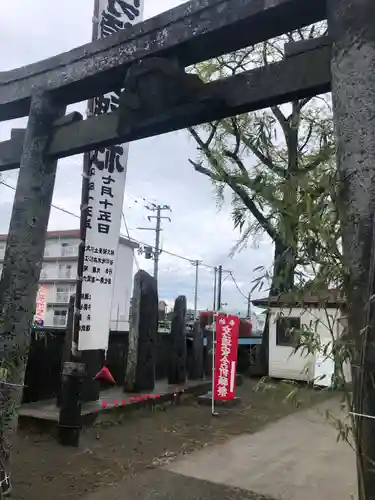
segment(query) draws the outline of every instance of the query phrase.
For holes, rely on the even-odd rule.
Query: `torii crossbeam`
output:
[[[0,121],[28,115],[32,95],[37,91],[53,91],[60,103],[65,105],[102,95],[122,85],[126,70],[132,64],[146,57],[156,57],[177,58],[182,68],[271,38],[325,18],[325,0],[193,0],[178,7],[105,39],[93,42],[57,56],[17,69],[0,73]]]
[[[161,114],[137,121],[129,120],[127,125],[120,132],[117,128],[119,117],[119,112],[90,117],[85,120],[76,120],[62,124],[58,123],[52,128],[47,152],[48,156],[57,159],[91,150],[124,142],[128,142],[185,128],[286,102],[317,95],[329,91],[331,79],[330,64],[331,50],[329,37],[324,37],[314,42],[314,49],[287,58],[281,62],[249,71],[204,85],[203,91],[196,91],[194,98],[188,103],[170,108]],[[23,143],[23,137],[20,133],[16,138],[0,143],[0,172],[20,167]],[[215,100],[202,100],[202,94],[215,97]]]

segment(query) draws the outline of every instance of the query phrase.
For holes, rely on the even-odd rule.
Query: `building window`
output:
[[[298,340],[301,327],[301,321],[300,317],[296,318],[292,317],[280,317],[277,319],[276,330],[276,344],[279,346],[287,346],[294,347]]]
[[[71,288],[68,286],[57,286],[56,289],[56,303],[68,303],[70,298],[71,292]]]
[[[72,256],[74,255],[74,246],[69,243],[61,243],[61,254],[63,257]]]
[[[69,264],[60,264],[59,267],[59,278],[68,279],[72,278],[72,266]]]
[[[56,310],[54,311],[53,320],[53,326],[60,327],[65,327],[67,322],[67,310],[61,309],[63,310]]]

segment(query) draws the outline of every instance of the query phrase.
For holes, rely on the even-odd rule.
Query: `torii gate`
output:
[[[151,136],[329,91],[332,87],[338,145],[338,171],[346,191],[342,196],[343,202],[350,202],[343,218],[343,243],[354,287],[349,298],[357,306],[364,306],[369,294],[361,281],[366,280],[371,245],[369,241],[375,195],[358,200],[359,178],[362,174],[370,186],[374,185],[375,148],[373,144],[374,125],[371,121],[375,107],[375,49],[375,19],[374,0],[223,0],[193,0],[118,34],[37,63],[0,74],[0,121],[30,115],[26,132],[16,131],[11,139],[0,144],[0,171],[20,168],[10,227],[0,292],[3,316],[0,350],[17,355],[18,365],[12,374],[12,382],[21,384],[36,291],[38,282],[55,179],[57,159],[101,147]],[[207,84],[184,73],[187,66],[260,42],[328,18],[329,37],[287,46],[284,61]],[[118,112],[85,119],[76,114],[63,118],[66,105],[94,97],[122,87],[126,89]],[[361,330],[363,318],[353,311],[349,319],[352,326]],[[373,457],[375,445],[371,439],[364,444]],[[19,404],[21,391],[15,389],[11,397]],[[356,85],[365,93],[359,100]],[[374,403],[367,410],[375,414]],[[369,362],[368,369],[374,369],[374,362]],[[353,155],[362,161],[354,164]],[[11,435],[9,425],[4,433]]]

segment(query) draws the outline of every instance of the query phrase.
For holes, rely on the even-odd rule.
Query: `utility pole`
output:
[[[251,295],[249,292],[248,297],[247,301],[248,299],[247,312],[247,319],[250,319],[251,317]]]
[[[218,278],[217,297],[217,308],[219,312],[221,309],[222,304],[221,301],[222,283],[222,266],[220,265],[218,269]]]
[[[200,262],[197,260],[192,264],[196,267],[195,284],[194,303],[194,321],[196,321],[197,317],[197,312],[198,292],[198,284],[199,270],[199,266]]]
[[[154,277],[157,281],[158,277],[158,272],[159,258],[161,253],[160,246],[160,234],[162,230],[161,225],[161,219],[168,219],[170,223],[172,218],[168,217],[161,216],[162,210],[168,210],[171,212],[170,206],[166,205],[160,205],[152,204],[145,207],[148,208],[146,209],[156,212],[156,216],[148,216],[148,220],[151,221],[151,219],[156,219],[156,227],[152,228],[140,227],[136,229],[143,230],[148,230],[155,231],[155,246],[153,254],[154,266]]]
[[[217,287],[217,275],[218,269],[216,266],[214,269],[214,279],[213,296],[213,311],[216,311],[216,305]]]

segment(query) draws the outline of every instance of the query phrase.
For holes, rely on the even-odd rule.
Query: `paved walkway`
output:
[[[336,443],[337,432],[316,409],[311,409],[287,417],[252,435],[242,435],[232,439],[221,445],[215,445],[176,460],[163,468],[155,469],[126,481],[110,489],[104,489],[86,497],[85,500],[256,500],[351,500],[351,494],[355,492],[355,457],[348,445],[343,443]],[[339,415],[339,403],[333,400],[320,407],[321,412],[327,409]]]
[[[214,483],[177,474],[161,469],[155,469],[126,481],[112,488],[100,490],[89,496],[84,498],[84,500],[275,500],[275,499],[237,488]]]
[[[351,494],[356,492],[355,455],[347,443],[336,443],[337,431],[326,420],[323,410],[327,409],[340,416],[339,402],[335,399],[320,407],[320,413],[316,408],[294,414],[275,423],[252,435],[244,435],[234,438],[223,444],[205,449],[174,462],[168,467],[170,471],[203,480],[209,480],[215,483],[238,487],[248,491],[253,491],[282,500],[351,500]]]

